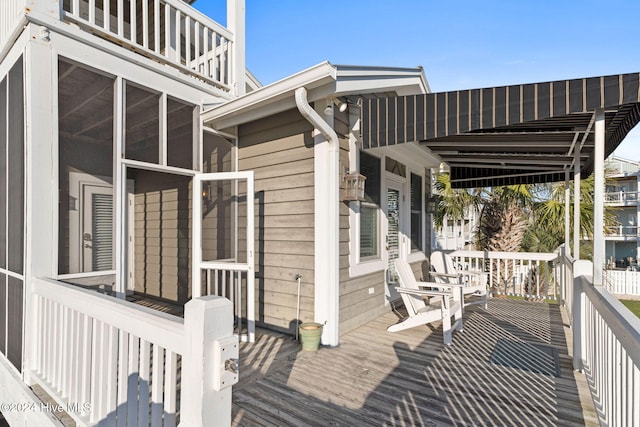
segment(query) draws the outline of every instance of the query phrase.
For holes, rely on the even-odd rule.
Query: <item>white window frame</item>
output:
[[[349,272],[350,277],[355,277],[378,272],[384,271],[386,266],[382,251],[382,222],[381,207],[377,205],[378,255],[375,257],[360,258],[360,214],[361,202],[357,201],[351,201],[349,205],[350,253]],[[351,170],[360,170],[359,166],[360,162],[359,150],[355,138],[351,136],[350,141],[350,149],[349,153]],[[381,175],[381,189],[383,185],[384,177],[382,170],[384,159],[377,156],[381,161],[380,173]]]

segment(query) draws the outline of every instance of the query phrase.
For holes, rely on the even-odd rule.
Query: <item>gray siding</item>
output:
[[[345,334],[361,325],[374,319],[391,309],[391,305],[385,305],[385,271],[380,271],[369,274],[351,278],[349,274],[350,237],[349,222],[349,207],[348,202],[341,202],[340,207],[340,326],[340,333]],[[340,137],[340,159],[341,165],[349,165],[348,120],[346,113],[340,113],[336,111],[334,128]],[[417,279],[427,278],[424,271],[428,271],[428,265],[424,262],[418,262],[411,265]],[[399,295],[393,290],[392,294],[399,302]],[[374,293],[369,293],[372,288]],[[426,232],[430,232],[429,227]]]
[[[133,172],[135,176],[135,291],[182,304],[189,298],[190,288],[190,233],[191,179],[187,177],[139,170]]]
[[[293,333],[296,319],[297,285],[295,274],[302,275],[300,306],[300,320],[307,321],[313,319],[314,296],[314,151],[311,125],[293,110],[240,126],[238,158],[240,170],[251,170],[255,171],[256,285],[256,296],[257,318],[259,324]]]
[[[350,240],[349,219],[350,210],[348,202],[341,202],[339,206],[340,212],[340,257],[339,262],[340,274],[340,334],[345,334],[364,323],[374,319],[389,310],[389,306],[385,306],[385,284],[383,271],[361,276],[350,278],[349,273]],[[348,137],[349,131],[347,114],[336,111],[334,127],[340,138],[340,165],[349,165],[349,148]],[[368,292],[373,287],[373,293]]]

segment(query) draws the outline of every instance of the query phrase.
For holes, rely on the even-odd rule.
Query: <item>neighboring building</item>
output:
[[[635,267],[640,256],[640,234],[638,228],[640,213],[640,201],[638,194],[640,175],[640,162],[630,160],[612,156],[605,161],[605,168],[607,179],[605,197],[605,204],[611,208],[619,225],[614,227],[608,227],[606,235],[606,255],[608,268],[622,268]]]

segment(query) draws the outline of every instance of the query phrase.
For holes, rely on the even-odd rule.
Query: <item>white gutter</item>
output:
[[[316,129],[321,133],[324,139],[317,134],[314,139],[315,144],[314,179],[315,205],[314,210],[315,224],[314,301],[315,321],[325,324],[322,337],[322,343],[326,345],[335,346],[339,344],[339,163],[339,142],[338,137],[332,126],[317,113],[309,104],[307,98],[307,88],[300,87],[295,90],[295,103],[300,113]],[[333,114],[331,109],[326,115],[333,123]],[[328,145],[325,150],[324,143]]]

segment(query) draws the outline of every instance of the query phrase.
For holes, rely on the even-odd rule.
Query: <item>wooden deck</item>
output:
[[[241,344],[241,381],[233,390],[233,426],[337,426],[544,425],[599,425],[585,377],[573,371],[567,347],[567,323],[563,309],[556,305],[492,298],[487,312],[478,306],[470,307],[465,314],[464,332],[455,333],[452,347],[442,345],[442,329],[426,326],[393,334],[386,332],[386,327],[398,320],[397,314],[389,313],[343,337],[339,348],[322,348],[316,353],[300,352],[298,343],[291,337],[261,330],[254,344]]]

